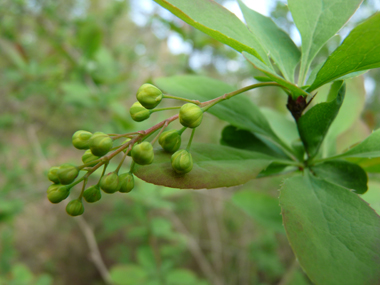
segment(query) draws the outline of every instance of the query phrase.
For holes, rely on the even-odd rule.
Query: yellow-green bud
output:
[[[179,119],[181,124],[186,127],[190,128],[194,128],[198,127],[201,123],[203,116],[203,112],[201,108],[197,105],[192,103],[186,103],[180,108],[179,115]]]
[[[124,193],[129,193],[134,187],[134,178],[133,174],[129,173],[125,173],[120,175],[119,174],[119,179],[120,187],[119,192]]]
[[[85,164],[98,160],[101,157],[93,155],[91,151],[92,150],[86,150],[82,157],[82,162]],[[94,166],[98,163],[96,162],[90,164],[87,166],[92,167]]]
[[[108,153],[111,149],[113,145],[113,140],[107,134],[100,132],[96,132],[91,136],[90,143],[90,147],[92,154],[99,157],[103,156]]]
[[[191,154],[186,150],[181,149],[183,150],[179,150],[173,154],[171,158],[171,162],[172,166],[176,173],[183,174],[190,172],[192,170],[193,166],[193,162]]]
[[[101,198],[101,193],[100,189],[98,185],[95,185],[88,188],[83,192],[83,196],[85,200],[89,203],[91,203],[99,201]]]
[[[162,133],[159,138],[159,143],[164,150],[170,153],[172,153],[178,150],[181,144],[181,134],[176,130],[169,130]]]
[[[159,89],[155,86],[151,84],[146,83],[141,86],[138,90],[136,96],[137,100],[141,103],[141,105],[148,109],[152,109],[154,108],[161,102],[163,95],[160,89]]]
[[[79,171],[77,167],[71,164],[62,164],[57,171],[57,175],[60,183],[64,185],[66,185],[70,184],[75,180],[79,173]]]
[[[130,110],[130,114],[133,120],[139,122],[143,121],[149,118],[151,113],[149,110],[142,106],[139,102],[135,102],[131,107]]]
[[[153,147],[150,142],[142,142],[142,143],[134,145],[131,151],[131,155],[135,163],[139,164],[140,165],[145,165],[153,163],[154,155]]]
[[[99,183],[101,189],[106,193],[114,193],[118,191],[120,187],[119,183],[119,179],[118,175],[114,172],[112,172],[102,177]]]
[[[72,137],[72,143],[75,148],[80,149],[89,149],[90,147],[90,138],[92,137],[92,133],[83,130],[79,130],[74,133]]]
[[[66,207],[66,211],[69,215],[74,216],[82,215],[84,211],[84,207],[83,204],[79,199],[76,199],[69,202]]]
[[[54,166],[50,168],[48,174],[48,179],[53,182],[57,184],[58,182],[59,184],[59,180],[58,177],[57,172],[59,169],[59,167],[58,166]]]
[[[47,197],[51,203],[58,203],[62,201],[68,197],[70,193],[70,187],[60,184],[53,184],[48,188],[47,193]]]

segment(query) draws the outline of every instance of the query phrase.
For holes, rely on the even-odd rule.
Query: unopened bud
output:
[[[201,108],[197,105],[193,103],[186,103],[180,108],[179,115],[179,119],[181,124],[186,127],[191,128],[195,128],[197,127],[201,124],[203,116],[203,112]]]
[[[159,89],[155,86],[151,84],[146,83],[141,86],[138,90],[136,96],[137,100],[141,103],[141,105],[148,109],[152,109],[154,108],[161,102],[163,95],[160,89]]]

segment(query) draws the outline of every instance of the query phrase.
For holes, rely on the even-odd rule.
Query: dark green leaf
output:
[[[359,165],[342,160],[331,160],[311,167],[313,172],[320,178],[324,179],[329,182],[334,183],[349,189],[353,189],[356,194],[362,194],[366,192],[368,188],[367,189],[368,178],[366,173]]]
[[[296,167],[287,165],[283,163],[273,162],[269,165],[269,166],[260,172],[257,176],[257,178],[267,177],[270,176],[279,175],[296,171],[298,168]]]
[[[374,158],[365,158],[354,157],[350,158],[347,158],[347,160],[353,163],[357,164],[361,167],[367,172],[372,173],[380,173],[380,157]]]
[[[374,209],[377,213],[379,216],[380,214],[380,184],[375,182],[370,182],[369,185],[369,189],[365,194],[361,196],[362,199],[368,203],[369,203],[370,207]]]
[[[322,85],[348,74],[364,70],[380,67],[380,33],[378,32],[380,25],[380,13],[377,13],[353,29],[344,41],[328,58],[323,66],[318,73],[316,78],[312,85],[308,90],[313,90]]]
[[[307,92],[296,85],[286,80],[280,76],[278,75],[259,60],[250,54],[246,53],[247,52],[242,52],[243,56],[257,69],[261,71],[274,81],[287,88],[292,93],[292,97],[295,99],[300,96],[305,96],[309,95]]]
[[[275,24],[272,19],[264,16],[245,6],[241,0],[238,0],[239,4],[247,24],[251,32],[253,33],[263,46],[277,65],[282,73],[285,79],[291,82],[294,82],[294,73],[297,65],[300,59],[300,51],[288,35]]]
[[[271,128],[266,118],[261,113],[259,108],[243,95],[238,95],[216,105],[207,111],[220,119],[224,120],[237,127],[243,129],[256,133],[262,134],[277,140],[279,140]],[[164,78],[159,78],[154,80],[155,84],[165,92],[177,96],[184,98],[202,101],[207,101],[236,90],[236,88],[221,81],[205,77],[189,75],[185,76],[176,76]]]
[[[318,104],[313,107],[305,114],[298,120],[298,128],[301,139],[304,145],[309,157],[314,157],[317,153],[329,128],[339,111],[341,105],[342,105],[345,93],[345,85],[343,81],[337,81],[332,84],[329,95],[328,97],[331,101]]]
[[[288,3],[294,21],[301,35],[302,41],[302,54],[300,72],[300,77],[303,78],[306,74],[312,61],[318,52],[327,41],[329,39],[336,34],[352,15],[362,2],[362,0],[308,0],[289,0]]]
[[[235,193],[232,197],[232,202],[250,216],[265,226],[281,232],[283,231],[282,221],[280,213],[281,213],[281,208],[280,208],[278,199],[271,196],[267,194],[262,193],[254,192],[250,190],[244,190]]]
[[[155,150],[155,158],[152,164],[144,166],[137,166],[134,173],[140,178],[150,183],[176,188],[191,189],[226,187],[243,184],[256,177],[258,173],[268,166],[275,158],[259,153],[219,145],[205,144],[193,144],[190,151],[193,158],[193,169],[188,173],[184,175],[176,174],[172,168],[171,163],[171,155],[160,149]]]
[[[359,196],[344,188],[313,176],[306,172],[304,177],[298,176],[286,180],[281,190],[280,203],[285,229],[290,243],[300,264],[314,284],[378,284],[380,277],[380,264],[379,260],[380,252],[380,217]]]
[[[269,141],[264,141],[255,135],[248,131],[240,129],[234,126],[230,125],[224,128],[222,132],[222,136],[220,142],[222,145],[226,145],[231,147],[253,151],[263,153],[269,155],[286,159],[287,157],[282,151],[282,150],[275,145]]]
[[[264,62],[269,66],[271,65],[267,56],[264,50],[259,42],[243,23],[232,13],[216,2],[209,0],[194,0],[190,1],[176,0],[154,0],[160,5],[187,23],[217,40],[230,46],[239,52],[246,51],[255,56]]]

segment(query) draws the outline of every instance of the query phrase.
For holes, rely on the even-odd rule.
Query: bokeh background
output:
[[[298,266],[282,228],[277,199],[279,186],[285,177],[259,179],[239,187],[196,191],[172,189],[151,185],[137,179],[135,189],[129,194],[104,195],[99,203],[85,205],[85,215],[73,219],[65,213],[65,202],[54,206],[46,198],[46,190],[50,184],[46,177],[49,167],[67,162],[79,165],[82,152],[71,146],[71,136],[76,130],[101,131],[108,133],[123,133],[144,129],[172,114],[171,111],[163,114],[155,113],[147,122],[137,123],[131,120],[128,109],[135,100],[135,94],[140,85],[157,77],[184,74],[207,75],[239,87],[254,83],[254,76],[260,75],[235,51],[187,25],[151,0],[1,0],[0,5],[0,276],[0,284],[24,285],[75,284],[168,284],[172,285],[215,284],[311,284]],[[374,70],[350,81],[352,89],[364,109],[357,123],[340,137],[341,148],[360,140],[380,126],[380,70]],[[244,1],[251,7],[273,18],[300,45],[300,39],[284,1],[267,0],[263,1]],[[378,0],[365,0],[353,18],[320,52],[314,64],[323,61],[356,24],[380,9]],[[286,97],[273,87],[249,93],[250,98],[258,105],[286,114]],[[225,123],[207,115],[196,134],[195,141],[218,143]],[[239,16],[238,5],[233,1],[218,1]],[[371,176],[372,187],[379,188],[378,176]],[[123,167],[126,171],[130,165],[127,161]],[[100,176],[96,172],[93,182]]]

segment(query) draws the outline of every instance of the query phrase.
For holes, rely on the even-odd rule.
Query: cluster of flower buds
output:
[[[152,110],[166,97],[179,100],[190,101],[182,98],[164,95],[158,88],[150,84],[143,84],[138,90],[136,97],[138,101],[131,106],[130,113],[133,120],[140,122],[149,118],[152,112],[174,109],[179,109],[178,119],[183,126],[181,130],[164,130],[168,123],[164,124],[158,124],[148,134],[144,131],[119,135],[112,134],[110,135],[100,132],[93,133],[82,130],[75,132],[72,138],[72,143],[75,148],[85,151],[82,157],[83,165],[78,166],[67,164],[52,167],[48,173],[48,178],[53,184],[47,189],[47,197],[53,203],[58,203],[66,199],[70,194],[72,188],[83,181],[82,190],[78,198],[71,201],[66,205],[66,210],[69,215],[75,216],[83,214],[84,210],[82,199],[91,204],[100,200],[103,192],[109,194],[119,192],[128,194],[134,187],[133,168],[135,164],[146,165],[153,163],[154,159],[153,145],[157,139],[162,148],[167,152],[172,153],[171,163],[175,172],[182,175],[191,171],[193,167],[193,160],[190,151],[190,147],[195,128],[201,124],[204,110],[195,103],[186,103],[179,107],[172,107]],[[101,166],[104,166],[103,172],[97,184],[86,188],[88,177]],[[119,153],[124,153],[123,158],[116,170],[105,174],[110,159],[114,158]],[[131,156],[133,161],[129,172],[119,175],[119,170],[126,156]],[[181,149],[181,135],[188,128],[192,129],[192,134],[186,149]],[[157,137],[150,142],[146,141],[149,135],[160,128],[162,128]],[[126,138],[121,145],[114,147],[115,141],[120,138]],[[83,176],[79,175],[81,171],[85,172]]]

